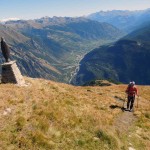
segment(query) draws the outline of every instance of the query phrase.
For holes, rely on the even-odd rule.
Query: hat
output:
[[[129,83],[131,84],[129,85],[135,85],[135,82],[133,81]]]

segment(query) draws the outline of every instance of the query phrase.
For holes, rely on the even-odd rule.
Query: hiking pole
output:
[[[137,107],[138,109],[138,105],[139,97],[138,95],[137,102]]]
[[[123,102],[123,107],[122,107],[124,111],[124,106],[127,98],[126,94]]]

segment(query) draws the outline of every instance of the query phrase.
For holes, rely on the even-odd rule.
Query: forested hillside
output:
[[[126,36],[120,40],[114,43],[102,46],[93,50],[93,51],[89,53],[82,59],[79,71],[74,81],[73,80],[74,84],[83,84],[92,80],[101,79],[106,79],[113,80],[119,82],[127,83],[132,80],[136,81],[139,84],[145,84],[149,85],[150,83],[150,77],[149,79],[150,74],[149,69],[148,70],[150,63],[150,43],[149,45],[150,37],[150,24],[149,26],[139,29]]]

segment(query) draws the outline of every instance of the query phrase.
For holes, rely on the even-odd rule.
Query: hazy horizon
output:
[[[15,0],[11,1],[7,0],[1,0],[0,11],[0,19],[1,21],[6,20],[10,18],[15,18],[27,20],[32,19],[36,19],[47,16],[50,17],[56,16],[59,17],[77,17],[89,15],[89,14],[101,11],[123,10],[135,11],[136,10],[144,10],[150,8],[150,1],[144,0],[106,0],[91,0],[80,0],[73,1],[69,0],[60,0],[62,1],[56,0],[55,1],[49,0],[37,0],[39,1],[33,0],[28,0],[20,2],[20,0]]]

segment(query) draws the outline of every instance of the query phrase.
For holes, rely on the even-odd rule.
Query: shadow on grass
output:
[[[125,111],[125,108],[123,107],[121,107],[117,105],[110,105],[109,107],[112,109],[122,109],[120,110]]]

